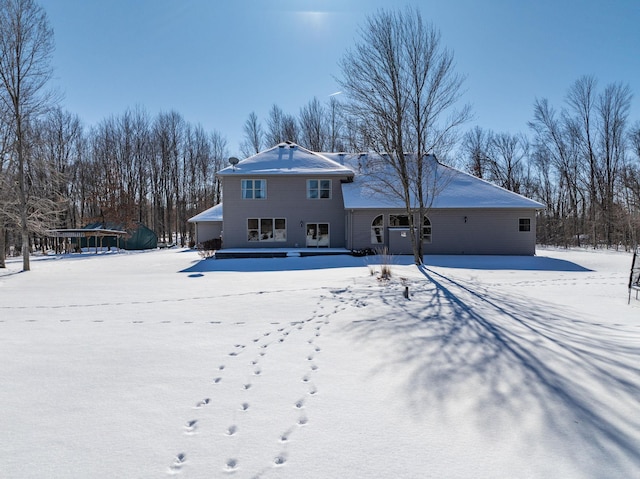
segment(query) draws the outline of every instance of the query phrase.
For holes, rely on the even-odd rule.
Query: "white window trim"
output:
[[[423,234],[423,243],[427,244],[431,244],[432,243],[433,231],[433,224],[428,216],[425,215],[422,222]],[[428,229],[429,227],[429,234],[425,236],[424,230],[427,226],[423,223],[427,220],[429,221]]]
[[[247,229],[247,241],[251,243],[258,242],[287,242],[287,222],[286,218],[277,217],[271,218],[266,218],[260,217],[258,218],[252,217],[247,219],[246,223]],[[271,236],[263,239],[262,224],[262,220],[271,220],[272,224]],[[249,228],[249,220],[253,220],[257,221],[257,229]],[[276,228],[276,222],[281,220],[284,221],[284,229],[280,228]],[[250,232],[254,231],[257,232],[257,239],[250,239]],[[284,235],[280,237],[277,232],[284,232]]]
[[[307,199],[316,200],[330,200],[332,197],[332,180],[327,178],[321,178],[315,179],[307,179],[306,184],[306,195]],[[320,193],[324,190],[327,190],[327,188],[321,188],[321,182],[326,181],[329,183],[328,188],[328,197],[322,197]],[[311,197],[311,190],[312,192],[311,183],[313,181],[318,181],[318,187],[316,188],[317,192],[317,197]]]
[[[385,237],[384,218],[384,214],[379,215],[375,216],[371,223],[371,235],[370,239],[372,245],[384,245]],[[374,225],[374,223],[378,218],[382,218],[382,225]],[[378,236],[382,239],[380,242],[376,241],[376,242],[372,241]]]
[[[241,180],[241,198],[244,200],[262,200],[267,198],[267,183],[266,179],[258,179],[246,178]],[[262,182],[263,187],[260,189],[263,193],[262,197],[258,198],[255,197],[255,190],[256,192],[255,183],[256,181]],[[250,181],[252,182],[252,189],[245,188],[245,182]],[[244,195],[246,191],[252,191],[252,198],[248,198]]]
[[[531,218],[529,217],[520,217],[518,220],[518,232],[523,233],[527,233],[531,232],[532,228],[531,229],[532,223]],[[522,220],[527,220],[528,222],[528,229],[522,229],[523,223],[522,225]]]

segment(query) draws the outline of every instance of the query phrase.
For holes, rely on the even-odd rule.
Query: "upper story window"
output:
[[[266,180],[260,179],[242,179],[242,199],[262,199],[266,198]]]
[[[527,232],[531,231],[531,219],[529,218],[519,218],[519,231],[522,232]]]
[[[331,180],[327,179],[311,179],[307,181],[307,199],[331,199]]]

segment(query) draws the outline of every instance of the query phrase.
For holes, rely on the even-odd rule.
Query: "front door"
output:
[[[324,247],[328,248],[330,243],[329,240],[329,223],[307,223],[306,228],[306,247]]]

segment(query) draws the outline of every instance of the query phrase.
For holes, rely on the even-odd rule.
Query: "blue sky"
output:
[[[201,124],[207,131],[216,130],[227,138],[230,154],[238,154],[245,120],[253,110],[264,124],[273,103],[294,115],[314,97],[327,102],[330,94],[339,90],[335,78],[340,76],[338,61],[358,39],[358,27],[374,12],[406,5],[394,0],[40,0],[55,31],[54,84],[65,94],[61,106],[79,116],[87,127],[139,105],[153,115],[161,111],[177,110],[188,122]],[[454,51],[458,72],[466,75],[464,101],[472,105],[475,118],[464,129],[477,125],[500,132],[527,132],[535,98],[547,98],[559,108],[568,87],[583,74],[595,75],[601,87],[612,82],[628,83],[634,93],[631,121],[640,121],[640,0],[491,0],[424,0],[405,4],[418,7],[425,18],[441,31],[443,45]]]

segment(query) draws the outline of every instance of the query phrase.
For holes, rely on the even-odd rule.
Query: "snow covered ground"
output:
[[[640,299],[627,304],[627,284],[631,255],[611,252],[539,250],[536,257],[431,256],[422,270],[410,265],[411,258],[394,257],[390,282],[377,280],[379,257],[355,258],[348,256],[268,259],[201,260],[194,251],[171,249],[151,252],[34,257],[31,272],[20,273],[21,262],[11,260],[0,274],[0,477],[13,478],[217,478],[623,478],[640,477]],[[404,285],[409,285],[410,299],[403,298]]]

